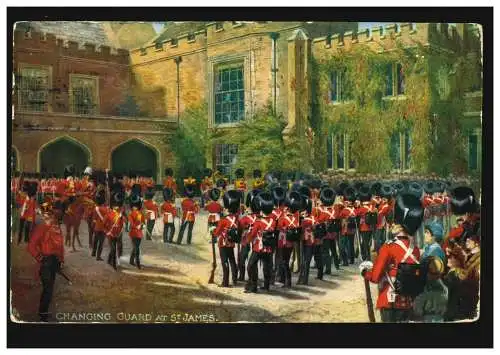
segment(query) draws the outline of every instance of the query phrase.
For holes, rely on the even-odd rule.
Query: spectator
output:
[[[467,312],[467,296],[464,292],[464,280],[466,280],[465,264],[466,256],[465,252],[459,245],[455,244],[450,249],[448,257],[448,264],[449,270],[444,279],[445,284],[448,288],[448,304],[447,311],[445,315],[445,321],[453,321],[468,318],[469,314]]]
[[[426,323],[438,323],[444,321],[444,316],[447,310],[448,302],[448,289],[441,279],[442,274],[444,271],[444,263],[440,257],[430,256],[428,260],[427,280],[424,291],[419,295],[415,299],[413,308],[414,314],[418,320],[421,320]]]
[[[422,255],[422,259],[432,256],[440,258],[444,265],[445,259],[445,254],[440,245],[443,237],[444,231],[443,225],[437,221],[433,221],[425,226],[424,241],[425,247]]]

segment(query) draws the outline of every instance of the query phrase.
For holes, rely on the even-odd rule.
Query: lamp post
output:
[[[173,59],[176,64],[177,74],[177,124],[179,127],[180,119],[180,73],[179,66],[182,61],[182,57],[179,56]]]

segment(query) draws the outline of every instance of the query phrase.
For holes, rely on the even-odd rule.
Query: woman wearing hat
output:
[[[442,241],[444,231],[441,223],[437,221],[432,222],[427,224],[424,229],[424,250],[422,255],[422,259],[424,259],[431,256],[440,258],[444,264],[445,258],[445,254],[441,247],[439,243]]]
[[[450,249],[448,255],[448,263],[449,271],[443,280],[448,288],[449,292],[447,311],[445,315],[445,320],[450,321],[461,320],[475,317],[475,314],[471,314],[471,300],[465,286],[465,282],[467,278],[467,274],[465,270],[466,253],[461,246],[454,244]]]

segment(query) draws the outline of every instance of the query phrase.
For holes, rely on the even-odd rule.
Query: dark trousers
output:
[[[141,238],[132,237],[133,248],[130,257],[130,264],[137,266],[139,268],[141,267],[140,260],[140,250]]]
[[[146,226],[146,239],[148,240],[152,240],[152,234],[155,223],[155,220],[148,220]]]
[[[96,256],[97,254],[97,259],[100,259],[102,253],[105,236],[103,231],[96,231],[94,237],[94,243],[92,252],[92,256]]]
[[[300,242],[295,242],[294,245],[293,250],[292,269],[295,269],[300,272],[301,268],[301,264],[302,256],[301,257],[302,243]],[[297,268],[295,268],[295,261],[297,264]]]
[[[283,282],[284,277],[283,272],[281,265],[283,256],[282,255],[282,248],[276,248],[274,252],[274,259],[272,273],[271,279],[271,283],[274,284],[276,277],[277,275],[278,277],[279,282]]]
[[[382,308],[381,310],[380,308],[381,319],[383,323],[395,323],[408,322],[410,318],[412,312],[408,309],[385,308]]]
[[[163,237],[163,241],[164,243],[171,242],[173,241],[173,237],[175,233],[175,226],[173,222],[171,223],[164,223]]]
[[[29,238],[31,231],[32,226],[32,222],[26,220],[22,218],[21,217],[19,225],[18,238],[18,244],[20,244],[22,239],[22,234],[24,228],[24,242],[27,243],[29,242]]]
[[[237,278],[241,281],[245,281],[245,269],[246,261],[248,258],[250,251],[250,245],[248,244],[246,245],[241,247],[240,254],[238,262],[239,278]]]
[[[107,262],[116,270],[117,268],[117,247],[118,239],[116,238],[112,238],[110,242],[110,251]]]
[[[184,221],[183,222],[181,225],[177,241],[177,244],[181,244],[186,226],[188,227],[187,244],[191,244],[193,227],[194,227],[194,222]]]
[[[272,253],[261,253],[252,251],[248,264],[247,271],[248,269],[249,281],[248,286],[251,291],[257,291],[258,273],[258,263],[261,259],[263,264],[264,284],[264,288],[268,290],[270,285],[270,280],[272,269]]]
[[[371,253],[372,231],[368,231],[364,232],[360,232],[361,236],[361,254],[362,260],[371,260]]]
[[[219,251],[223,273],[223,278],[222,285],[227,287],[229,284],[229,264],[231,267],[231,272],[232,276],[233,284],[237,284],[237,267],[234,252],[234,248],[226,247],[219,247]]]
[[[292,254],[293,248],[281,248],[277,250],[280,251],[281,255],[280,264],[280,270],[282,270],[283,276],[283,282],[284,286],[289,287],[291,287],[291,278],[290,259]]]
[[[350,264],[354,263],[355,254],[354,249],[354,235],[342,235],[340,238],[339,249],[340,247],[340,255],[344,266],[348,265],[350,260]]]
[[[117,250],[118,258],[120,258],[123,254],[123,233],[121,233],[118,238],[117,241]]]
[[[42,292],[40,300],[39,308],[39,312],[40,320],[46,322],[48,319],[49,312],[48,312],[53,293],[54,285],[55,281],[55,277],[60,265],[57,257],[53,255],[42,258],[40,269],[40,276],[42,284]]]
[[[337,270],[339,269],[340,263],[339,257],[337,251],[337,239],[323,239],[323,259],[325,266],[325,274],[331,274],[332,259]]]
[[[385,243],[386,239],[386,234],[385,229],[378,229],[374,232],[375,244],[375,250],[378,254],[378,252],[381,246]]]
[[[314,246],[303,245],[303,253],[302,266],[301,273],[299,277],[300,284],[308,285],[309,274],[311,261],[314,254],[314,260],[316,264],[317,268],[317,278],[322,280],[323,274],[323,270],[322,249],[322,245],[312,245]]]

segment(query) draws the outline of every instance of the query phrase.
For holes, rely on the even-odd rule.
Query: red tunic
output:
[[[182,202],[181,206],[183,211],[183,215],[182,219],[191,222],[195,222],[195,214],[199,211],[198,207],[192,199],[188,198],[187,198],[182,201]]]
[[[143,207],[145,214],[145,218],[148,220],[155,220],[157,217],[159,213],[158,205],[152,200],[146,200],[144,203]]]
[[[383,203],[383,204],[379,206],[378,213],[378,220],[376,228],[377,230],[384,229],[386,224],[386,218],[389,213],[390,213],[391,209],[390,205],[387,203]]]
[[[317,245],[321,245],[322,243],[322,239],[320,238],[314,238],[313,231],[312,232],[313,227],[318,223],[317,217],[316,219],[313,214],[304,218],[301,225],[303,233],[302,234],[302,240],[304,241],[304,245],[308,246]]]
[[[161,211],[163,216],[163,220],[165,224],[168,223],[174,223],[174,218],[176,217],[177,213],[175,206],[172,203],[168,202],[164,202],[161,207]]]
[[[295,212],[294,214],[290,213],[284,213],[280,218],[277,223],[277,227],[279,230],[278,248],[292,248],[294,245],[294,243],[286,239],[286,230],[292,229],[299,228],[300,218],[299,212]]]
[[[276,222],[274,218],[269,215],[269,216],[262,217],[256,220],[251,229],[247,235],[247,240],[252,243],[252,249],[254,252],[267,253],[272,253],[272,248],[268,246],[264,246],[262,236],[264,231],[274,231],[276,226]]]
[[[28,246],[28,251],[37,261],[41,262],[40,256],[48,256],[53,255],[57,256],[60,261],[64,263],[64,238],[61,229],[58,224],[46,223],[42,223],[37,225],[36,225],[32,232]]]
[[[220,219],[220,213],[222,213],[222,207],[219,203],[215,201],[210,201],[205,207],[205,211],[206,209],[209,213],[208,218],[208,223],[215,223],[219,221]]]
[[[339,209],[334,206],[325,206],[323,207],[319,207],[318,210],[317,219],[318,217],[318,223],[330,223],[334,220],[339,218]],[[334,232],[327,232],[325,237],[323,238],[331,240],[336,238],[336,233]]]
[[[19,201],[20,209],[20,217],[25,220],[31,222],[35,221],[36,213],[36,208],[37,204],[35,198],[31,198],[27,196],[25,198]]]
[[[128,217],[130,228],[129,237],[132,238],[141,238],[143,237],[142,226],[143,225],[145,221],[144,216],[140,211],[135,208],[134,207]]]
[[[271,214],[271,217],[275,219],[275,221],[278,221],[280,218],[282,216],[284,207],[278,207],[273,210]]]
[[[168,177],[164,179],[164,187],[169,188],[173,190],[174,194],[176,193],[177,187],[175,180],[173,177]]]
[[[105,218],[109,210],[109,207],[105,205],[100,205],[102,206],[96,206],[92,212],[92,219],[94,227],[94,231],[97,232],[103,232],[105,229],[104,225],[105,223]]]
[[[218,222],[217,226],[214,232],[213,231],[213,236],[218,237],[218,245],[221,249],[223,247],[234,248],[235,244],[234,242],[229,240],[228,231],[233,228],[238,230],[238,218],[236,214],[232,214],[227,216]]]
[[[118,238],[123,229],[125,222],[125,218],[119,208],[114,208],[109,210],[107,214],[106,214],[104,226],[106,235],[109,239],[114,239]]]
[[[248,242],[247,236],[256,220],[257,220],[257,215],[255,214],[249,214],[251,215],[242,216],[239,220],[239,229],[243,231],[241,245],[245,245],[249,243]]]
[[[377,212],[376,208],[371,205],[366,206],[366,205],[363,206],[357,209],[356,214],[361,217],[360,218],[360,223],[359,228],[360,232],[367,232],[371,231],[371,226],[367,224],[365,218],[367,213],[372,212]]]
[[[420,252],[417,246],[414,246],[410,256],[405,260],[403,260],[410,243],[409,239],[399,239],[400,243],[403,243],[405,249],[395,242],[387,243],[383,244],[379,251],[378,257],[375,261],[372,270],[368,271],[364,274],[365,279],[375,283],[379,283],[379,295],[377,301],[377,308],[391,308],[391,304],[394,303],[394,308],[403,309],[408,309],[412,308],[412,299],[407,297],[396,295],[394,301],[390,302],[392,288],[387,278],[386,274],[387,272],[393,284],[394,283],[399,263],[404,262],[413,264],[420,259]]]
[[[357,217],[356,209],[353,207],[345,207],[341,212],[340,214],[340,218],[345,219],[345,220],[342,227],[342,234],[345,235],[354,235],[355,233],[355,229],[349,228],[348,228],[347,224],[348,226],[347,220],[348,218]]]

